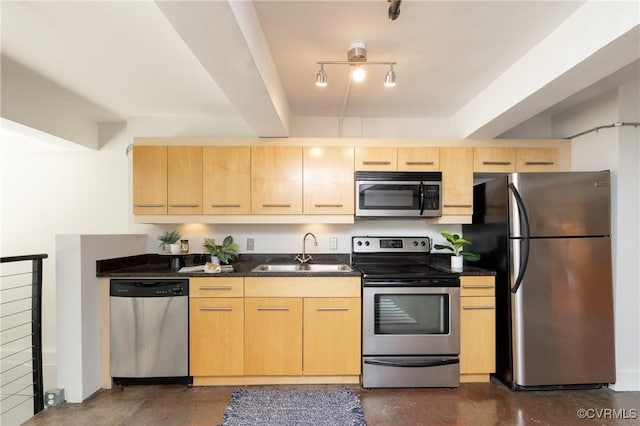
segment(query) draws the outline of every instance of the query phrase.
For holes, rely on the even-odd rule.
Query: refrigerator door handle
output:
[[[528,262],[529,254],[529,245],[530,231],[529,222],[526,209],[523,201],[513,182],[508,185],[514,196],[519,213],[519,215],[523,230],[523,235],[520,240],[520,244],[522,248],[522,254],[519,266],[518,275],[514,285],[511,289],[512,293],[516,293],[522,283]]]

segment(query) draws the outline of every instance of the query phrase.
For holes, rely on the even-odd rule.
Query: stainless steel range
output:
[[[363,346],[362,385],[366,388],[393,387],[454,387],[459,385],[460,307],[460,283],[457,275],[439,271],[429,267],[429,256],[432,241],[427,237],[352,237],[352,262],[363,274]]]

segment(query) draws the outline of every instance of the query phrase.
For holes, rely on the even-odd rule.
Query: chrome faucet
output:
[[[306,263],[313,259],[312,258],[311,256],[306,254],[306,240],[308,236],[314,237],[313,238],[314,242],[314,246],[318,246],[318,243],[316,237],[313,233],[309,232],[304,235],[303,240],[303,249],[302,254],[298,254],[295,258],[295,260],[299,261],[301,263]]]

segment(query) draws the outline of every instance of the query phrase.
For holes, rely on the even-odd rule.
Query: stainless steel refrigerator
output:
[[[473,224],[463,225],[463,235],[473,237],[473,246],[482,256],[478,266],[496,271],[496,376],[514,390],[591,387],[615,382],[614,328],[610,223],[610,171],[597,172],[516,173],[505,175],[476,176],[478,182],[474,187],[474,205]]]

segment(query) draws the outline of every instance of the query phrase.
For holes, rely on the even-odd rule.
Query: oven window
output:
[[[449,334],[449,296],[445,294],[376,294],[374,300],[375,334],[392,335],[418,335]]]
[[[361,184],[359,190],[360,204],[360,208],[372,210],[388,209],[407,210],[415,210],[419,208],[419,185],[385,184],[377,184],[367,185]]]

